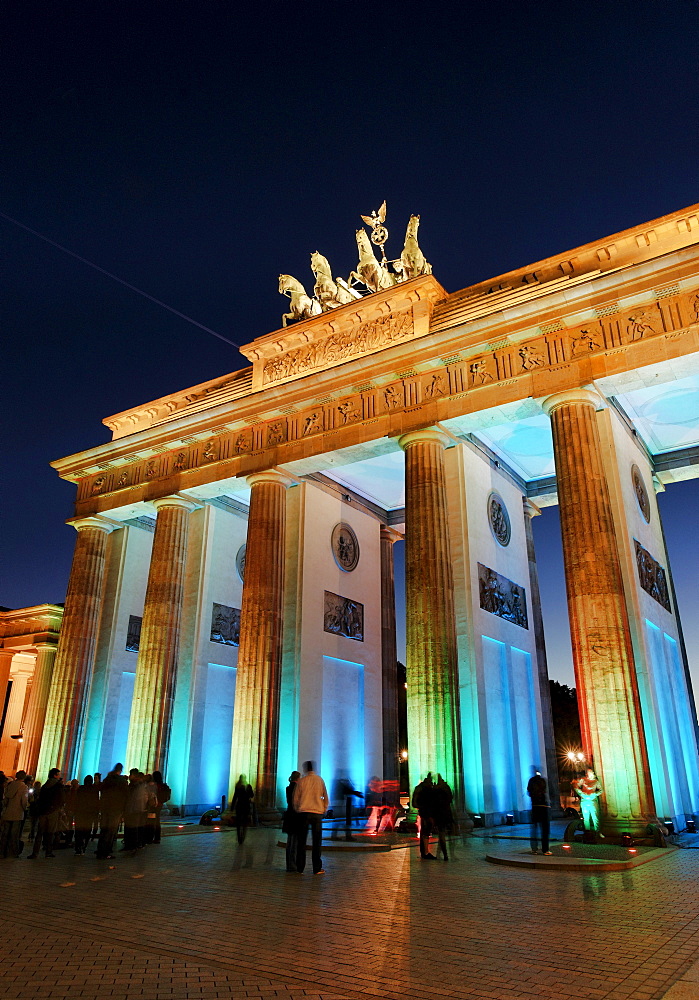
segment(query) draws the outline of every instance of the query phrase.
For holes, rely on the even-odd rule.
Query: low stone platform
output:
[[[486,854],[486,860],[493,864],[532,869],[598,872],[621,871],[631,869],[667,857],[668,853],[677,849],[671,847],[659,848],[641,846],[633,848],[627,848],[614,845],[590,845],[577,842],[567,845],[551,844],[551,856],[531,853],[531,849],[517,845],[505,846],[504,844],[489,848]]]

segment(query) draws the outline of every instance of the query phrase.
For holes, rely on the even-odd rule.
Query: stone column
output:
[[[145,772],[156,770],[166,771],[176,681],[189,521],[190,512],[198,505],[183,497],[171,496],[153,501],[157,514],[144,607],[129,728],[125,765],[127,769],[136,767]]]
[[[554,812],[558,811],[559,801],[558,768],[553,724],[544,630],[540,598],[539,582],[532,526],[532,518],[541,514],[540,510],[527,498],[523,496],[523,505],[525,532],[529,571],[530,594],[532,610],[532,620],[536,649],[538,683],[546,761],[546,772],[550,799]]]
[[[7,708],[3,730],[3,737],[0,746],[0,767],[7,774],[14,773],[18,767],[18,761],[22,746],[18,740],[11,737],[21,735],[28,683],[32,673],[31,667],[21,666],[14,670],[11,676],[12,686]]]
[[[36,643],[37,653],[31,689],[28,696],[23,725],[23,743],[20,755],[20,767],[30,774],[35,775],[45,720],[57,649],[56,643]]]
[[[462,809],[462,776],[458,665],[452,567],[448,529],[444,455],[449,439],[445,433],[433,427],[403,435],[398,441],[405,452],[407,679],[409,772],[412,787],[429,771],[439,772],[453,789],[456,809]]]
[[[244,774],[254,789],[258,809],[273,810],[277,808],[277,772],[281,669],[285,554],[286,490],[292,481],[281,473],[272,470],[249,476],[247,480],[251,487],[236,685],[230,780],[230,796],[240,773]]]
[[[14,651],[10,649],[0,649],[0,722],[2,719],[2,714],[4,709],[10,675],[11,666],[14,655]],[[0,730],[0,737],[2,732]]]
[[[49,770],[58,766],[67,780],[76,776],[92,675],[99,622],[102,605],[107,538],[114,526],[96,517],[89,517],[71,523],[78,532],[48,703],[42,740],[36,771],[40,780],[45,781]]]
[[[551,416],[573,655],[584,748],[591,755],[604,791],[602,800],[603,828],[612,833],[628,831],[639,834],[654,817],[654,804],[630,631],[609,493],[603,463],[595,411],[602,401],[595,391],[581,389],[552,395],[543,402],[544,409]]]
[[[400,534],[382,524],[380,532],[381,570],[381,627],[382,649],[382,711],[383,733],[383,780],[396,783],[395,799],[397,804],[400,790],[397,785],[399,778],[399,764],[398,760],[399,746],[396,627],[393,544],[401,538]]]

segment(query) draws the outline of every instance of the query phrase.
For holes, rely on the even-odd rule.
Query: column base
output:
[[[649,824],[657,821],[653,818],[614,818],[605,817],[601,818],[600,832],[607,838],[618,840],[623,834],[628,833],[636,840],[649,836],[648,831]]]

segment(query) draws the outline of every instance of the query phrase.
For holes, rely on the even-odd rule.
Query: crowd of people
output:
[[[134,853],[147,845],[161,843],[161,811],[172,794],[160,771],[145,774],[135,767],[125,776],[120,762],[103,779],[100,773],[85,776],[82,785],[76,778],[65,784],[58,768],[51,769],[44,784],[19,769],[13,780],[0,772],[0,858],[21,858],[25,843],[33,845],[28,859],[37,859],[42,848],[47,859],[54,857],[57,846],[72,846],[76,856],[84,855],[91,841],[96,841],[97,859],[113,859],[118,831],[123,821],[124,835],[122,850]]]

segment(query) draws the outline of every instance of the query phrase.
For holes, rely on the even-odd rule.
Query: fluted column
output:
[[[11,649],[0,649],[0,718],[1,720],[7,693],[7,688],[9,681],[12,662],[15,652]]]
[[[550,686],[548,674],[545,638],[541,607],[538,572],[532,525],[532,517],[539,516],[541,512],[528,498],[523,497],[523,508],[526,544],[529,568],[529,578],[532,613],[532,621],[536,650],[537,674],[546,760],[546,767],[549,793],[552,804],[557,811],[559,801],[558,770],[552,714]]]
[[[383,757],[383,778],[387,781],[398,782],[399,771],[398,756],[399,751],[398,692],[395,597],[393,544],[400,539],[401,535],[383,524],[380,530],[381,596],[382,685]],[[399,790],[396,786],[396,803],[398,799]]]
[[[461,745],[457,649],[452,566],[448,530],[445,473],[443,452],[449,441],[448,436],[435,427],[402,435],[399,442],[405,453],[407,679],[409,766],[411,786],[415,785],[427,771],[439,772],[453,789],[457,808],[462,806]]]
[[[592,757],[603,787],[603,825],[610,833],[626,831],[641,832],[655,812],[630,631],[611,507],[595,411],[601,401],[597,393],[582,389],[549,396],[542,405],[551,416],[573,655],[584,748]]]
[[[166,770],[173,707],[175,693],[189,521],[190,512],[198,505],[184,497],[173,496],[153,501],[157,514],[144,607],[125,761],[128,768],[138,767],[142,771]]]
[[[0,768],[8,774],[15,771],[18,766],[17,762],[22,744],[12,736],[20,736],[21,732],[28,685],[32,672],[30,667],[15,664],[15,669],[11,674],[12,685],[5,718],[2,737],[0,744]]]
[[[285,554],[286,490],[292,480],[273,470],[248,477],[251,490],[237,670],[231,764],[231,794],[239,774],[245,774],[255,790],[258,808],[271,810],[277,807],[277,766],[280,699]]]
[[[88,698],[93,671],[96,642],[102,604],[107,545],[107,537],[114,526],[96,517],[89,517],[71,523],[78,533],[66,599],[37,768],[37,774],[43,782],[50,768],[59,767],[67,779],[72,778],[78,766]]]
[[[23,743],[19,759],[20,767],[30,774],[35,775],[43,731],[57,650],[56,643],[36,643],[37,653],[32,683],[25,710],[23,725]]]

